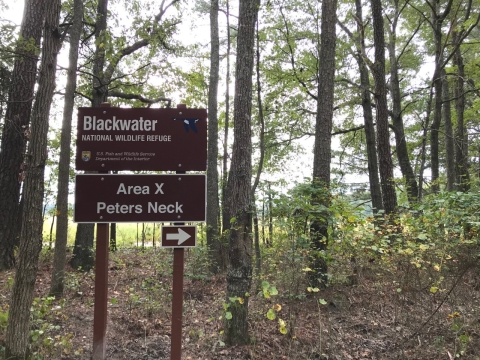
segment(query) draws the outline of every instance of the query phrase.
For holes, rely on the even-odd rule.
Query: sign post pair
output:
[[[205,222],[206,204],[206,176],[197,174],[186,174],[186,171],[205,171],[207,158],[206,109],[187,109],[185,105],[178,105],[176,109],[166,108],[161,109],[141,108],[115,108],[104,102],[100,108],[78,108],[77,143],[75,162],[77,170],[95,171],[99,174],[76,175],[74,221],[80,223],[97,223],[97,241],[95,275],[94,333],[92,360],[105,359],[106,342],[108,269],[109,223],[130,222],[171,222],[175,226],[162,226],[161,246],[174,248],[171,348],[171,359],[181,359],[184,258],[184,247],[196,247],[196,226],[186,226],[185,222]],[[107,172],[120,170],[143,171],[175,171],[174,175],[112,175]]]

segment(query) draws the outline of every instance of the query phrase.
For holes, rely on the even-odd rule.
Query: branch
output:
[[[154,36],[158,34],[158,30],[154,30],[148,38],[140,40],[133,44],[127,47],[120,50],[114,55],[112,60],[106,69],[103,81],[102,83],[106,83],[110,82],[110,78],[121,60],[126,56],[131,54],[140,49],[149,45]],[[164,9],[165,0],[163,0],[160,6],[160,11],[155,17],[155,24],[158,24],[162,18],[168,8],[180,0],[172,0]],[[162,45],[168,49],[169,49],[167,45],[161,40]],[[174,26],[181,22],[175,22],[169,26]]]
[[[289,31],[288,24],[284,15],[282,7],[280,7],[280,10],[286,31],[286,42],[289,49],[290,60],[292,67],[293,72],[296,79],[311,97],[315,100],[317,100],[317,96],[311,93],[304,81],[299,78],[295,66],[295,60],[293,54],[293,49],[291,45],[290,44],[290,36]]]
[[[167,103],[167,107],[170,108],[171,106],[171,102],[172,100],[168,98],[161,97],[154,99],[148,99],[140,95],[136,94],[128,94],[117,91],[109,91],[108,96],[130,100],[138,100],[142,102],[150,105],[161,101],[165,101]]]

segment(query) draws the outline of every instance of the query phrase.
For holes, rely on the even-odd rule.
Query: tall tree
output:
[[[60,149],[60,156],[58,168],[57,205],[56,204],[57,216],[56,235],[54,256],[50,294],[59,297],[63,295],[64,283],[64,271],[66,260],[66,250],[68,230],[68,191],[70,179],[70,161],[71,139],[72,119],[77,76],[77,69],[79,44],[82,28],[82,24],[84,9],[82,0],[74,0],[73,6],[72,25],[69,31],[70,36],[69,61],[69,67],[67,75],[67,80],[64,98],[64,103]]]
[[[44,21],[46,0],[26,0],[20,34],[15,51],[16,55],[8,99],[0,151],[0,270],[12,268],[15,264],[14,253],[14,246],[18,245],[19,227],[19,206],[20,188],[25,174],[22,168],[26,147],[27,136],[30,132],[28,128],[29,124],[35,84],[37,73],[38,52]]]
[[[107,22],[108,0],[99,0],[97,7],[97,14],[95,30],[95,40],[96,48],[93,61],[92,92],[92,107],[99,107],[107,98],[107,83],[104,82],[104,76],[105,50]],[[94,264],[93,251],[94,223],[82,223],[77,225],[77,229],[73,254],[71,261],[72,267],[86,271],[90,270]]]
[[[7,359],[26,359],[28,355],[28,345],[30,325],[30,309],[32,305],[39,256],[42,246],[43,236],[42,232],[43,228],[42,206],[44,195],[44,176],[47,157],[47,136],[49,124],[49,113],[55,87],[55,79],[57,64],[57,57],[61,44],[61,35],[59,31],[59,18],[61,7],[61,0],[52,0],[47,3],[46,17],[44,27],[44,38],[42,48],[42,56],[38,82],[38,88],[32,112],[31,131],[29,138],[26,166],[26,174],[23,192],[24,202],[22,215],[24,220],[22,223],[18,262],[10,303],[6,339],[5,354]]]
[[[219,7],[218,0],[211,0],[210,9],[210,33],[211,43],[210,66],[210,74],[208,98],[208,143],[207,176],[207,199],[206,230],[207,244],[210,251],[211,265],[211,271],[217,272],[224,267],[222,252],[222,247],[218,224],[219,214],[218,177],[218,113],[217,109],[218,103],[217,99],[219,78],[219,65],[220,61],[219,52],[219,32],[218,17]]]
[[[225,119],[224,130],[223,149],[222,170],[223,174],[221,186],[222,202],[222,237],[224,232],[229,229],[229,221],[225,206],[226,202],[226,190],[228,175],[228,145],[230,121],[230,61],[231,45],[230,14],[229,0],[226,0],[226,21],[227,39],[226,62],[225,87]]]
[[[437,193],[440,189],[438,181],[440,173],[439,164],[439,132],[441,123],[442,111],[442,101],[443,97],[442,86],[442,78],[441,74],[444,67],[444,49],[442,25],[445,19],[452,9],[453,0],[448,0],[442,12],[441,9],[441,0],[433,0],[431,1],[426,1],[431,10],[431,25],[433,32],[435,48],[435,68],[433,78],[433,85],[435,93],[434,102],[434,112],[430,132],[431,161],[432,183],[432,190]]]
[[[393,167],[391,152],[388,118],[387,93],[385,74],[385,42],[383,13],[381,0],[371,0],[374,35],[374,42],[375,50],[374,57],[375,61],[372,67],[372,71],[375,85],[375,95],[374,93],[376,108],[377,132],[377,150],[380,167],[380,174],[384,209],[387,214],[393,213],[396,209],[397,205],[397,199],[395,189]]]
[[[230,303],[231,320],[228,320],[226,335],[227,342],[232,345],[241,345],[249,343],[248,328],[248,292],[250,291],[252,275],[252,205],[253,197],[251,193],[252,160],[251,125],[252,101],[252,82],[254,55],[255,27],[260,4],[259,0],[239,0],[239,10],[234,107],[234,139],[232,157],[226,191],[226,214],[230,220],[229,237],[229,262],[227,270],[227,299],[239,299]]]
[[[313,185],[315,190],[312,196],[312,203],[324,209],[321,215],[312,221],[310,228],[312,253],[311,266],[312,270],[309,274],[309,279],[312,286],[325,286],[328,280],[327,273],[327,264],[323,253],[328,244],[328,225],[329,221],[328,208],[330,204],[330,185],[332,149],[331,144],[331,138],[333,118],[335,64],[336,38],[336,20],[337,0],[323,0],[321,7],[321,20],[320,43],[318,84],[317,91],[317,105],[313,167]]]
[[[355,0],[355,19],[357,27],[356,34],[352,33],[349,28],[339,21],[339,24],[356,46],[356,50],[353,54],[358,65],[360,78],[361,102],[363,113],[365,137],[369,183],[373,212],[376,213],[383,209],[383,204],[379,177],[378,168],[378,163],[376,147],[376,143],[375,124],[373,118],[373,105],[371,97],[371,91],[370,75],[367,65],[367,52],[365,34],[365,29],[366,25],[363,18],[363,5],[361,0]]]
[[[405,6],[400,7],[398,0],[394,0],[394,10],[393,15],[389,18],[391,27],[387,27],[389,34],[389,40],[387,46],[389,54],[390,66],[390,84],[392,104],[391,114],[392,122],[392,127],[395,137],[397,158],[403,176],[405,180],[405,184],[407,196],[410,203],[415,203],[418,199],[418,187],[414,172],[410,162],[405,133],[403,118],[402,98],[403,96],[400,86],[399,65],[399,60],[406,50],[402,48],[397,56],[397,34],[400,17]],[[419,26],[407,41],[406,46],[408,45],[418,30]]]
[[[442,88],[443,96],[442,94],[443,106],[444,132],[445,150],[445,159],[447,183],[446,187],[447,191],[453,191],[455,188],[456,175],[455,156],[454,134],[453,130],[451,108],[451,101],[450,88],[445,69],[442,69]]]

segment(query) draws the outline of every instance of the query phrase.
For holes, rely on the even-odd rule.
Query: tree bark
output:
[[[454,87],[455,107],[457,117],[457,121],[455,129],[455,144],[456,180],[458,190],[465,192],[469,191],[470,187],[470,181],[468,159],[468,137],[465,125],[464,117],[465,107],[465,88],[464,83],[465,75],[464,62],[460,47],[458,43],[460,41],[459,34],[455,30],[452,34],[452,39],[453,43],[456,48],[453,59],[453,63],[457,69],[457,75]]]
[[[92,83],[93,87],[92,94],[92,107],[100,107],[103,102],[106,102],[107,98],[108,82],[105,78],[104,70],[105,58],[105,43],[104,38],[107,25],[107,20],[108,0],[99,0],[97,7],[97,14],[95,30],[95,38],[96,48],[93,63],[93,70]],[[71,262],[71,266],[77,269],[81,269],[84,271],[88,271],[94,266],[93,250],[94,224],[78,223],[73,254]]]
[[[238,297],[244,301],[230,302],[230,311],[233,319],[227,321],[226,342],[231,345],[243,345],[249,343],[248,326],[248,292],[250,291],[252,275],[252,205],[253,197],[251,191],[252,159],[251,126],[252,98],[252,82],[254,55],[255,25],[260,4],[258,0],[239,0],[239,12],[237,46],[237,56],[235,90],[234,107],[234,127],[235,131],[231,164],[226,190],[226,215],[230,222],[229,235],[229,262],[227,270],[227,299]]]
[[[320,68],[318,76],[317,99],[313,169],[313,186],[315,190],[311,197],[312,204],[325,209],[320,216],[313,220],[310,227],[311,241],[311,266],[312,272],[309,272],[309,279],[311,286],[325,287],[328,281],[327,266],[324,253],[328,245],[328,228],[329,218],[328,209],[330,205],[330,190],[331,160],[332,154],[331,143],[333,115],[336,38],[336,18],[337,0],[326,0],[322,2],[321,15],[322,20],[321,25],[319,62]]]
[[[229,0],[226,0],[226,20],[227,40],[227,44],[226,61],[227,59],[225,80],[226,84],[225,97],[225,120],[224,131],[223,154],[223,168],[222,191],[222,240],[225,235],[224,232],[229,229],[230,226],[228,216],[225,205],[226,203],[226,190],[228,175],[228,141],[230,113],[230,94],[229,90],[230,84],[230,54],[231,50],[230,25],[229,16],[230,18],[229,5]]]
[[[70,32],[69,67],[67,75],[67,81],[64,98],[64,108],[61,134],[59,168],[58,173],[57,208],[57,220],[55,245],[50,294],[57,297],[63,297],[64,285],[64,270],[66,262],[66,251],[68,231],[68,200],[70,177],[70,158],[72,121],[77,74],[78,53],[79,43],[82,29],[83,11],[84,13],[83,0],[75,0],[73,6],[73,23]]]
[[[214,273],[218,273],[226,268],[226,264],[224,264],[223,245],[220,237],[218,220],[219,214],[218,177],[218,114],[217,110],[218,104],[217,98],[219,78],[219,36],[218,17],[219,7],[218,0],[211,0],[210,17],[210,30],[211,44],[210,67],[210,74],[208,100],[208,148],[207,171],[207,186],[206,235],[207,245],[210,252],[210,270]]]
[[[368,70],[364,60],[366,56],[366,52],[363,17],[361,0],[356,0],[357,31],[360,35],[360,44],[359,51],[356,58],[359,68],[362,93],[362,105],[364,121],[364,128],[366,140],[367,158],[370,191],[371,195],[373,212],[376,213],[381,210],[383,210],[383,206],[381,190],[378,169],[378,162],[376,150],[376,137],[372,111],[372,103],[370,94],[371,88]]]
[[[372,13],[374,33],[375,59],[372,70],[375,84],[375,93],[377,133],[377,150],[380,167],[380,174],[384,209],[386,214],[394,213],[397,207],[397,199],[395,189],[391,151],[388,119],[387,92],[385,76],[385,44],[383,14],[382,5],[380,0],[371,0]]]
[[[44,175],[47,156],[47,137],[49,122],[49,113],[55,87],[55,81],[57,57],[61,44],[61,38],[58,27],[61,4],[61,0],[52,0],[48,2],[44,30],[44,39],[42,47],[42,57],[39,75],[38,88],[32,112],[32,123],[27,158],[27,165],[24,189],[23,223],[21,232],[18,263],[10,304],[6,338],[5,354],[7,359],[23,359],[27,358],[30,324],[30,310],[32,303],[38,266],[38,260],[42,245],[43,238],[42,233],[43,226],[42,209],[44,194]]]
[[[399,16],[398,3],[396,3],[395,13],[390,31],[389,41],[388,45],[390,65],[390,79],[392,106],[392,110],[391,115],[396,144],[396,152],[399,165],[403,176],[405,180],[405,184],[408,201],[411,204],[418,202],[418,187],[414,172],[409,158],[409,154],[406,141],[402,112],[402,94],[400,88],[399,69],[396,51],[396,37],[397,25]]]
[[[36,53],[40,44],[45,14],[45,0],[25,0],[24,14],[20,32],[19,42],[16,48],[16,55],[9,93],[1,144],[0,155],[0,270],[9,269],[15,266],[14,249],[18,244],[20,226],[16,226],[19,220],[19,208],[20,188],[24,175],[23,165],[27,138],[30,131],[29,127],[31,110],[36,79],[38,57]],[[32,41],[33,46],[26,46],[26,42]]]
[[[443,104],[443,113],[445,136],[446,167],[447,177],[447,191],[454,191],[455,187],[456,176],[455,157],[455,153],[454,136],[452,122],[451,107],[450,103],[451,99],[448,81],[447,79],[445,70],[443,68],[442,73],[442,88],[443,96],[442,94]]]
[[[442,100],[443,96],[442,89],[442,78],[441,74],[444,66],[444,45],[442,41],[442,25],[444,20],[450,11],[452,4],[452,0],[448,0],[447,4],[443,12],[440,13],[440,0],[434,0],[432,3],[432,28],[434,37],[435,51],[435,69],[433,79],[433,84],[435,92],[434,105],[434,109],[433,119],[430,130],[431,165],[432,179],[432,191],[436,193],[440,191],[439,180],[439,172],[440,168],[439,163],[439,133],[442,116]]]

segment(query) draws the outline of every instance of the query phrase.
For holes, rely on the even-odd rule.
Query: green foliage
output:
[[[63,355],[69,355],[72,349],[72,342],[73,334],[69,333],[62,335],[52,335],[56,332],[61,329],[60,325],[57,325],[55,320],[63,315],[65,300],[61,300],[55,303],[55,297],[43,297],[33,299],[30,315],[31,319],[31,328],[30,332],[31,346],[31,354],[30,359],[42,359],[45,357],[59,357]]]

